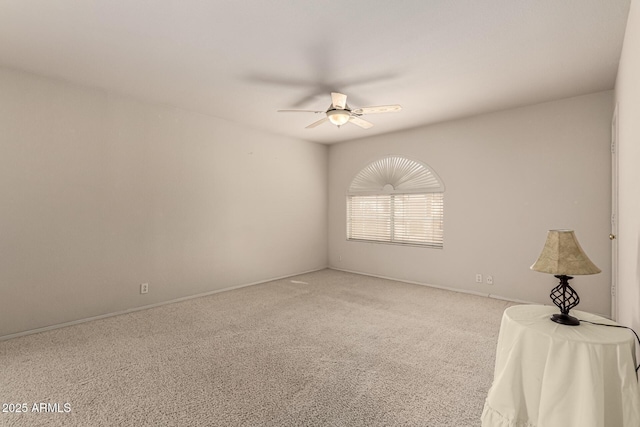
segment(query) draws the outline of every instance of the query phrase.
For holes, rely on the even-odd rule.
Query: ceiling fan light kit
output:
[[[330,122],[337,126],[343,125],[349,121],[350,117],[350,111],[346,110],[330,110],[326,113]]]
[[[325,112],[326,117],[307,126],[306,128],[313,128],[328,121],[333,124],[339,127],[347,123],[351,123],[364,129],[367,129],[373,126],[373,123],[366,121],[360,117],[365,114],[383,113],[399,111],[403,108],[399,105],[389,105],[369,107],[363,107],[352,110],[346,103],[347,95],[335,92],[331,92],[332,103]],[[323,113],[323,111],[309,110],[278,110],[278,112],[300,112]]]

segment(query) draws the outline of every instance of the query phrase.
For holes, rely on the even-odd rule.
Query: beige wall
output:
[[[273,136],[219,119],[143,102],[0,68],[0,278],[0,336],[157,303],[173,299],[325,267],[327,263],[327,146]],[[139,283],[150,282],[150,293],[139,295]]]
[[[610,305],[609,199],[610,195],[609,127],[613,106],[613,92],[605,92],[505,111],[392,134],[338,144],[331,147],[269,135],[218,119],[0,68],[0,192],[3,202],[0,218],[0,337],[15,333],[306,271],[327,266],[445,287],[548,304],[548,292],[555,284],[554,277],[530,271],[549,228],[573,228],[591,259],[604,271],[600,275],[576,277],[573,282],[582,297],[581,309],[609,315]],[[431,165],[446,184],[444,250],[349,242],[345,240],[345,193],[351,179],[366,163],[388,154],[401,154]],[[627,150],[621,161],[621,296],[621,321],[638,324],[638,241],[638,201],[633,185],[638,182],[638,128],[628,117],[638,114],[638,84],[629,77],[638,69],[638,55],[632,56],[628,35],[616,94],[620,104],[621,150]],[[475,273],[494,275],[494,285],[475,284]],[[635,0],[628,30],[638,32],[638,8]],[[139,283],[150,282],[150,294],[139,296]]]
[[[387,135],[372,137],[331,146],[329,156],[329,262],[332,267],[353,271],[527,301],[550,304],[549,290],[558,283],[553,276],[528,270],[542,250],[548,228],[572,228],[589,257],[602,269],[602,274],[576,277],[572,282],[583,300],[578,309],[610,315],[610,243],[608,239],[610,210],[610,122],[613,110],[613,92],[599,93],[469,118]],[[345,193],[354,175],[369,162],[389,154],[397,154],[425,162],[442,178],[446,187],[444,250],[345,241]],[[475,273],[494,275],[494,285],[475,284]]]
[[[619,273],[619,305],[618,318],[619,322],[640,331],[640,77],[640,1],[632,0],[616,85],[616,101],[618,105],[619,139]]]

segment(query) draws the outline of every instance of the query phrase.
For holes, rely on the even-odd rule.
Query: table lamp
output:
[[[530,268],[535,271],[553,274],[560,280],[559,285],[552,289],[550,296],[554,304],[560,309],[561,313],[552,315],[551,320],[560,324],[576,326],[580,324],[579,320],[569,315],[569,310],[578,305],[580,301],[578,294],[569,284],[569,280],[573,278],[569,275],[583,275],[596,274],[602,272],[586,255],[579,244],[573,230],[549,230],[545,244],[539,258]]]

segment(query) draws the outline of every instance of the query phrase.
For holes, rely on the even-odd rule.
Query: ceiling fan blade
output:
[[[336,109],[345,109],[347,96],[343,94],[335,92],[331,93],[332,102],[332,106]]]
[[[313,123],[305,127],[308,129],[313,128],[314,128],[325,122],[326,122],[329,120],[328,117],[326,117]]]
[[[349,122],[350,122],[362,128],[367,129],[372,127],[373,125],[374,124],[365,120],[355,116],[351,116],[349,120]]]
[[[370,114],[379,113],[394,112],[399,111],[403,108],[400,105],[396,104],[394,105],[375,106],[358,108],[351,111],[355,114]]]
[[[277,112],[302,112],[319,113],[325,113],[325,111],[307,110],[277,110]]]

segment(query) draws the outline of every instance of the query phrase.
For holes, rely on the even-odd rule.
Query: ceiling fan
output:
[[[305,127],[308,128],[314,128],[327,121],[339,127],[347,123],[351,123],[365,129],[372,127],[372,123],[361,118],[361,116],[367,114],[393,112],[401,110],[401,106],[396,104],[394,105],[374,106],[351,109],[346,102],[347,96],[336,92],[331,92],[332,103],[326,111],[306,110],[278,110],[278,112],[297,112],[326,113],[325,117]]]

